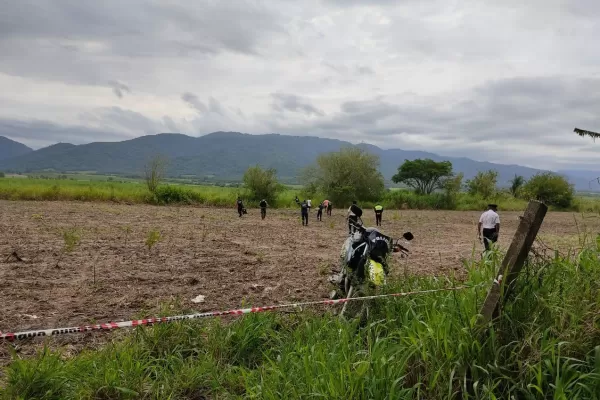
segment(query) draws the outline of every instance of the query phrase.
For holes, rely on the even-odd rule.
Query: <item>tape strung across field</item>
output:
[[[233,315],[234,316],[252,313],[256,313],[286,308],[294,308],[315,305],[333,305],[345,303],[351,301],[361,301],[391,297],[397,297],[446,291],[453,291],[477,287],[475,286],[459,286],[456,287],[416,291],[348,298],[338,299],[285,304],[239,309],[234,309],[226,311],[217,311],[174,316],[125,321],[75,327],[34,330],[12,333],[7,332],[5,333],[0,332],[0,341],[11,341],[20,340],[37,337],[43,337],[54,336],[73,333],[81,333],[93,331],[99,331],[141,326],[145,326],[184,320]],[[493,282],[498,284],[501,277]]]

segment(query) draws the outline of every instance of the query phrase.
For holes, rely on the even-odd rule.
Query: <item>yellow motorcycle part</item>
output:
[[[385,285],[386,279],[384,269],[382,264],[371,259],[369,259],[369,263],[368,268],[369,279],[371,283],[377,286]]]

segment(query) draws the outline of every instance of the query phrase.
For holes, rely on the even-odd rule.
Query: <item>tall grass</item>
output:
[[[114,202],[158,204],[171,204],[175,203],[208,205],[213,206],[233,206],[238,195],[245,196],[244,190],[239,188],[169,184],[160,186],[155,193],[150,193],[145,185],[141,182],[113,182],[62,180],[32,179],[5,179],[0,179],[0,199],[11,200],[31,200],[50,201],[61,200]],[[281,195],[274,206],[291,206],[297,191],[289,190]]]
[[[245,199],[250,198],[243,188],[173,184],[161,185],[155,193],[150,193],[143,182],[119,182],[2,178],[0,182],[0,199],[11,200],[61,200],[115,202],[157,204],[161,205],[178,203],[183,204],[194,204],[221,207],[232,207],[238,195]],[[419,195],[409,190],[390,190],[383,195],[380,201],[386,209],[397,209],[406,208],[410,209],[471,210],[484,210],[490,201],[497,203],[501,211],[520,211],[526,207],[527,201],[520,199],[516,199],[502,192],[492,199],[487,200],[464,193],[449,197],[442,193],[436,193],[429,195]],[[294,198],[297,194],[301,200],[311,198],[315,207],[321,201],[325,199],[324,195],[317,194],[311,197],[302,190],[289,188],[280,194],[272,207],[295,208]],[[600,200],[592,197],[578,196],[569,211],[592,212],[600,212]],[[370,202],[361,202],[361,207],[368,208],[375,206]],[[345,208],[350,204],[333,204],[337,208]],[[250,207],[257,207],[259,204],[246,204]]]
[[[120,398],[249,398],[272,399],[318,398],[337,399],[401,399],[405,398],[450,399],[593,399],[600,395],[600,249],[590,246],[575,258],[556,257],[542,261],[531,260],[526,266],[512,297],[504,304],[500,318],[485,336],[475,330],[476,316],[498,265],[499,255],[466,265],[469,271],[466,283],[477,287],[457,292],[444,292],[371,302],[369,319],[362,326],[356,320],[344,321],[328,313],[306,310],[292,314],[254,314],[231,321],[210,320],[178,323],[150,328],[138,328],[123,339],[96,351],[86,351],[75,356],[45,351],[30,359],[15,358],[6,371],[6,386],[0,393],[2,398]],[[388,292],[439,288],[452,283],[442,279],[408,276],[390,286]]]

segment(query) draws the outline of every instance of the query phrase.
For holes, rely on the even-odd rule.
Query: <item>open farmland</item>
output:
[[[78,325],[156,315],[163,304],[179,300],[182,307],[204,311],[250,305],[265,305],[301,300],[325,299],[330,289],[326,276],[336,266],[340,248],[347,233],[343,210],[334,210],[334,215],[317,222],[315,210],[311,213],[309,227],[301,227],[299,212],[291,210],[272,210],[262,222],[257,209],[240,219],[234,209],[182,207],[165,207],[66,202],[1,202],[0,207],[0,300],[0,327],[2,331]],[[462,261],[481,249],[474,232],[479,212],[401,210],[385,212],[382,232],[398,238],[407,229],[415,234],[415,240],[410,244],[411,255],[407,260],[394,256],[393,275],[408,273],[463,277],[466,271]],[[549,245],[567,248],[576,245],[584,229],[596,233],[600,228],[600,219],[568,213],[548,213],[539,236]],[[502,224],[500,247],[507,247],[517,226],[519,212],[501,212]],[[71,232],[81,239],[70,252],[65,250],[65,232]],[[145,244],[152,231],[160,232],[160,240],[150,248]],[[374,223],[373,213],[367,210],[364,220],[369,225]],[[197,305],[190,301],[198,295],[205,295],[205,301]],[[9,256],[14,250],[22,260]]]

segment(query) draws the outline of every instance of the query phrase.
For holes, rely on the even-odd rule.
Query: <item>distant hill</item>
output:
[[[165,155],[170,161],[168,172],[170,176],[194,176],[199,179],[240,179],[247,167],[256,164],[277,169],[279,177],[285,182],[294,183],[300,169],[313,162],[320,153],[335,151],[352,144],[344,141],[306,136],[291,136],[274,134],[262,135],[252,135],[234,132],[217,132],[198,137],[167,133],[145,136],[121,142],[100,142],[81,145],[59,144],[35,151],[30,151],[15,158],[0,160],[0,170],[19,172],[28,172],[45,170],[66,171],[93,171],[104,174],[142,174],[144,165],[155,154]],[[472,178],[478,171],[494,169],[499,173],[498,183],[504,187],[515,174],[529,178],[540,170],[514,165],[506,165],[475,161],[467,158],[446,157],[427,152],[396,149],[385,150],[369,144],[356,145],[380,157],[381,171],[388,181],[405,159],[431,158],[437,161],[450,160],[455,171],[464,173],[466,179]],[[566,174],[582,190],[589,190],[588,180]]]
[[[7,138],[3,136],[0,136],[0,160],[4,160],[20,156],[34,151],[32,149],[20,143]]]

